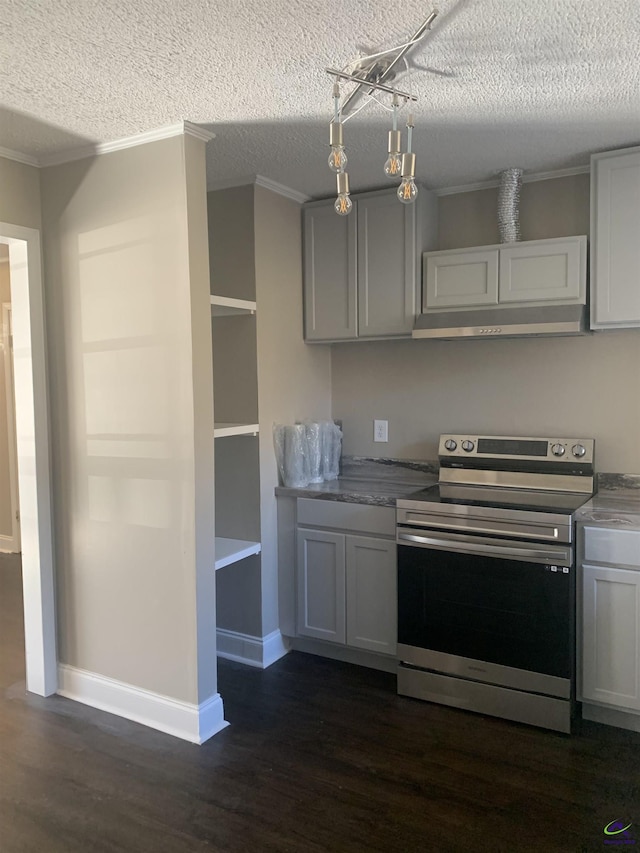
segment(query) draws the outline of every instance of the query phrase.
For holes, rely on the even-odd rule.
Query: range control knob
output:
[[[563,445],[556,443],[551,446],[551,451],[554,456],[560,457],[565,454],[565,449]]]
[[[474,444],[472,441],[468,440],[464,440],[462,443],[462,449],[466,452],[471,452],[474,448]]]
[[[575,457],[580,458],[584,457],[586,453],[586,449],[583,445],[579,444],[572,445],[572,453]]]
[[[457,448],[457,442],[453,439],[447,439],[444,445],[447,451],[455,451]]]

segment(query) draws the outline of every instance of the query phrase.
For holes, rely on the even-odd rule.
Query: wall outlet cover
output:
[[[374,442],[388,442],[388,420],[380,420],[376,419],[374,422]]]

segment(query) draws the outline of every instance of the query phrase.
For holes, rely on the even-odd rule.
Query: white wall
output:
[[[198,703],[215,691],[215,590],[202,572],[211,572],[213,528],[213,426],[203,144],[177,137],[42,170],[42,188],[51,396],[59,654],[62,663],[188,703]]]
[[[2,546],[2,536],[10,539],[13,535],[10,478],[10,454],[14,453],[14,449],[9,445],[8,425],[7,392],[5,381],[6,362],[10,361],[10,352],[0,349],[0,550]],[[3,303],[11,303],[10,285],[9,254],[7,245],[0,244],[0,328],[2,324],[1,309]]]

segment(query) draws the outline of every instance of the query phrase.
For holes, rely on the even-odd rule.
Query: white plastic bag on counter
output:
[[[280,478],[283,485],[294,488],[301,488],[309,484],[309,467],[306,428],[304,424],[296,424],[294,425],[273,425],[274,443]]]
[[[322,469],[322,460],[321,427],[320,423],[311,421],[304,421],[306,431],[308,460],[309,483],[320,483],[324,480]]]
[[[319,423],[321,439],[321,471],[323,480],[334,480],[338,478],[341,453],[342,433],[341,429],[333,421],[323,421]]]
[[[326,480],[336,480],[339,474],[342,440],[342,430],[333,421],[307,421],[301,424],[290,425],[274,424],[273,431],[274,445],[279,474],[280,483],[291,488],[302,488],[311,483],[320,483]]]

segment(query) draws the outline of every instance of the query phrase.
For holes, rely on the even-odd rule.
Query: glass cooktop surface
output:
[[[591,494],[580,493],[477,486],[456,485],[444,483],[431,486],[407,496],[408,501],[434,505],[448,505],[447,504],[544,512],[571,515],[590,498]]]

